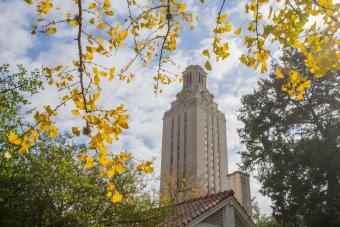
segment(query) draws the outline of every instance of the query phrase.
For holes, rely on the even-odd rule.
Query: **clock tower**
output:
[[[173,183],[170,190],[180,193],[179,197],[184,200],[190,197],[195,184],[201,194],[212,194],[227,190],[227,155],[226,132],[226,121],[225,116],[222,112],[218,110],[218,105],[214,101],[214,97],[208,90],[206,84],[206,73],[203,68],[197,65],[191,65],[184,70],[183,75],[183,85],[182,89],[176,96],[176,100],[171,103],[171,109],[164,113],[163,124],[162,151],[161,170],[161,194],[165,194],[169,185],[167,181],[171,180]]]

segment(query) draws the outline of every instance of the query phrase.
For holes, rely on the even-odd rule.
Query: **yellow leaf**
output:
[[[120,41],[123,41],[126,37],[128,35],[128,31],[126,30],[122,30],[124,31],[119,32],[119,37]]]
[[[79,61],[75,60],[72,60],[73,65],[78,67],[79,65],[80,67]]]
[[[115,203],[120,202],[122,200],[123,196],[120,194],[118,193],[120,192],[116,192],[111,199],[112,202]]]
[[[230,23],[229,22],[225,22],[225,26],[224,31],[227,32],[231,31],[232,29],[232,27]]]
[[[80,136],[80,130],[76,127],[72,127],[72,133],[77,136]]]
[[[119,156],[121,161],[130,161],[131,159],[131,154],[121,151]]]
[[[87,156],[86,161],[85,167],[89,169],[93,167],[94,165],[93,161],[94,163],[94,158],[90,157],[88,157]]]
[[[255,26],[253,22],[249,22],[248,30],[252,32],[256,31],[255,30]]]
[[[116,67],[111,67],[109,71],[109,81],[110,81],[114,78],[115,68]]]
[[[152,57],[152,53],[151,52],[147,52],[147,58],[149,61]]]
[[[101,47],[103,43],[103,37],[101,36],[99,36],[97,40],[100,45]]]
[[[300,93],[296,96],[296,100],[300,101],[305,99],[304,98],[304,97],[302,92],[298,92]]]
[[[97,7],[97,4],[93,2],[93,3],[90,4],[88,8],[89,9],[93,9]]]
[[[115,175],[115,171],[113,170],[108,170],[107,173],[108,177],[110,178],[114,176]]]
[[[306,89],[310,88],[311,84],[311,80],[308,80],[304,82],[297,88],[297,91],[301,92],[302,91]]]
[[[24,0],[26,3],[31,4],[34,2],[31,0]]]
[[[275,71],[278,78],[283,79],[284,77],[284,75],[278,67],[276,67]]]
[[[234,34],[239,35],[240,35],[241,31],[241,27],[240,27],[236,30],[235,30]]]
[[[50,127],[50,131],[49,129],[48,137],[51,138],[58,136],[57,128],[53,125],[51,126]]]
[[[110,191],[108,192],[107,192],[106,196],[107,198],[111,198],[113,193]]]
[[[266,72],[267,72],[267,66],[266,62],[263,62],[262,66],[261,67],[261,72],[262,74]]]
[[[56,33],[56,28],[54,27],[50,27],[45,30],[45,34],[50,35],[52,35]]]
[[[109,16],[113,16],[114,14],[114,12],[109,10],[110,11],[105,11],[105,14]]]
[[[218,19],[218,23],[223,23],[226,19],[228,15],[229,14],[225,14],[221,15]]]
[[[292,96],[294,96],[292,97],[296,96],[296,94],[294,90],[288,90],[287,93]]]
[[[119,162],[118,162],[114,164],[115,172],[117,174],[119,174],[125,171],[126,170],[125,166],[124,166]]]
[[[24,147],[20,148],[18,152],[23,155],[26,154],[30,153],[29,152],[28,147]]]
[[[109,183],[106,187],[107,190],[111,191],[115,189],[115,186],[111,183]]]
[[[185,4],[180,4],[178,8],[178,12],[183,12],[185,10],[186,6]]]
[[[78,108],[82,110],[84,110],[84,103],[80,101],[76,101],[75,103],[77,107]]]
[[[152,173],[154,171],[154,167],[149,167],[144,171],[147,173]]]
[[[64,66],[63,65],[59,65],[55,67],[54,70],[57,71],[61,71],[59,70],[63,69]]]
[[[101,71],[100,74],[100,76],[105,77],[107,76],[107,72],[103,71]]]
[[[209,71],[213,70],[212,69],[210,62],[207,60],[205,64],[205,68]]]
[[[125,129],[128,129],[129,127],[126,121],[125,120],[123,121],[124,120],[119,120],[119,122],[118,122],[120,126],[121,127]]]
[[[93,81],[96,86],[99,86],[100,82],[100,79],[97,73],[94,77],[94,80]]]
[[[208,50],[203,50],[202,53],[203,55],[209,58],[210,58],[210,55]]]
[[[74,28],[78,25],[78,24],[77,20],[73,20],[70,22]]]
[[[80,114],[79,110],[73,110],[71,111],[73,115],[74,116],[79,116]]]
[[[21,143],[21,139],[13,132],[11,131],[9,135],[8,134],[8,139],[10,143],[17,145],[19,145]]]
[[[106,23],[99,23],[97,26],[97,28],[102,29],[106,27],[107,26]]]
[[[90,24],[94,24],[94,18],[91,18],[89,21]]]

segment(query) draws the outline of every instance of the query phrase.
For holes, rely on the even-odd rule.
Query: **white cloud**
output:
[[[29,13],[29,9],[22,2],[19,4],[14,1],[0,1],[1,14],[0,21],[0,54],[0,61],[4,63],[8,63],[17,60],[23,63],[27,63],[27,56],[25,56],[27,49],[32,47],[36,43],[28,30],[30,26]]]

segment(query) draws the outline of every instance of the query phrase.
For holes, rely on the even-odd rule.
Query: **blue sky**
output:
[[[132,69],[136,74],[134,81],[128,85],[119,81],[102,84],[103,90],[101,104],[114,107],[124,102],[130,115],[129,121],[130,129],[123,134],[119,142],[112,147],[113,150],[127,149],[140,159],[148,159],[155,158],[156,175],[159,174],[160,166],[161,139],[162,131],[162,117],[164,112],[170,108],[170,103],[175,99],[175,95],[182,86],[178,83],[173,83],[163,89],[163,93],[156,96],[153,92],[153,78],[156,68],[152,66],[141,68],[140,64],[135,64]],[[54,65],[68,63],[77,54],[74,39],[74,31],[67,30],[52,37],[47,37],[42,35],[32,36],[30,26],[33,21],[33,10],[22,1],[0,0],[0,7],[1,11],[0,18],[0,63],[9,63],[13,66],[20,63],[30,69],[39,68],[43,65]],[[256,86],[256,81],[263,76],[241,64],[238,59],[241,53],[246,53],[242,45],[242,37],[227,34],[225,37],[229,42],[231,56],[225,60],[217,63],[212,61],[213,69],[208,75],[208,88],[214,95],[220,109],[226,114],[227,122],[227,133],[229,164],[229,173],[238,169],[237,164],[240,160],[237,152],[242,149],[236,130],[243,126],[237,119],[237,111],[240,106],[240,98],[253,90]],[[169,70],[179,74],[190,64],[199,64],[203,65],[206,59],[201,55],[201,51],[211,43],[211,30],[218,7],[217,1],[208,1],[203,7],[193,2],[199,2],[194,0],[188,2],[190,6],[199,16],[199,20],[194,31],[184,30],[177,49],[172,58],[178,65]],[[229,20],[236,30],[241,24],[244,32],[248,16],[244,11],[244,1],[227,1],[225,8],[229,15]],[[33,106],[39,109],[44,105],[52,105],[60,99],[61,95],[55,92],[55,88],[47,86],[45,90],[31,98]],[[56,121],[57,126],[62,130],[68,130],[70,125],[82,125],[70,115],[71,106],[67,106],[60,111]],[[252,177],[251,182],[252,196],[256,197],[263,212],[270,213],[270,200],[260,195],[258,191],[261,186]],[[114,62],[118,65],[123,65],[131,55],[133,51],[128,48],[116,56],[106,59],[95,59],[103,63]],[[114,6],[120,18],[126,16],[127,11],[123,0],[115,0]]]

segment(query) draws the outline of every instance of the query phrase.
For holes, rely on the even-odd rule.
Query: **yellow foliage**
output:
[[[21,144],[21,140],[15,133],[11,131],[9,135],[8,134],[8,139],[10,143],[17,145],[20,145]]]
[[[74,117],[75,116],[80,116],[80,114],[79,110],[71,110],[71,111]]]
[[[52,35],[56,33],[57,31],[55,27],[49,27],[45,30],[45,34],[50,35]]]
[[[80,130],[76,127],[72,127],[72,133],[77,136],[80,136]]]
[[[113,194],[110,190],[109,192],[107,192],[106,196],[107,198],[111,198]]]
[[[131,154],[121,151],[119,155],[120,160],[126,162],[127,162],[131,160]]]
[[[128,31],[126,30],[122,30],[124,31],[119,32],[119,41],[123,41],[126,37],[128,35]]]
[[[226,20],[228,15],[226,14],[221,15],[218,19],[218,23],[222,23]]]
[[[29,153],[28,147],[26,146],[22,147],[21,147],[18,152],[20,152],[18,153],[24,155]]]
[[[123,198],[124,197],[120,194],[118,194],[120,193],[116,191],[116,193],[112,196],[111,201],[114,203],[120,202]]]
[[[239,35],[240,35],[241,31],[241,27],[238,28],[238,29],[234,31],[234,34]]]
[[[283,79],[284,77],[284,75],[278,67],[276,67],[275,71],[278,78]]]
[[[208,50],[203,50],[202,53],[203,55],[209,58],[210,58],[210,55]]]
[[[106,23],[99,23],[97,26],[97,28],[102,29],[108,26],[107,25]]]
[[[58,136],[58,132],[56,126],[52,125],[51,125],[49,129],[48,137],[52,138]]]
[[[97,4],[94,2],[92,2],[88,7],[88,9],[93,9],[97,8]]]
[[[93,168],[94,164],[94,158],[90,157],[87,157],[86,160],[85,167],[89,169]]]
[[[212,69],[210,62],[207,60],[204,66],[205,66],[206,70],[211,71]]]

